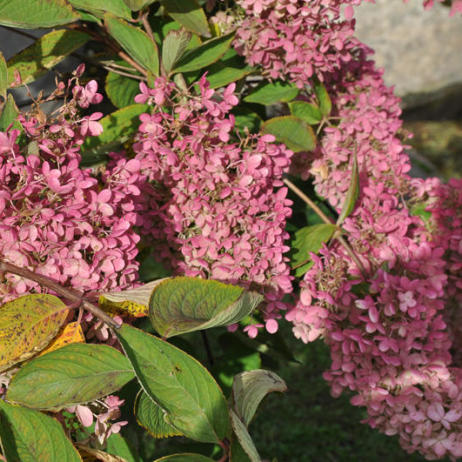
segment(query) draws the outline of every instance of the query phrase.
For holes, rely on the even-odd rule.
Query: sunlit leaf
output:
[[[341,225],[344,221],[351,213],[354,210],[356,202],[359,196],[359,177],[357,160],[356,153],[353,156],[353,165],[351,175],[350,184],[343,204],[342,209],[337,221],[337,225]]]
[[[135,414],[138,424],[143,427],[155,438],[164,438],[182,435],[182,433],[170,424],[166,422],[165,418],[167,413],[157,404],[142,390],[137,396],[135,403]]]
[[[295,101],[288,104],[292,115],[296,116],[311,125],[315,125],[319,123],[322,119],[322,114],[319,108],[313,104],[302,101]]]
[[[149,316],[154,327],[159,334],[166,338],[183,333],[236,323],[249,314],[260,304],[263,298],[260,294],[246,291],[240,287],[215,281],[189,277],[168,278],[154,288],[150,301],[149,310]]]
[[[124,324],[116,332],[120,342],[135,371],[136,375],[144,390],[167,414],[166,421],[189,438],[202,442],[216,443],[229,434],[229,420],[227,414],[227,404],[222,392],[209,372],[196,360],[179,349],[160,339],[128,325]]]
[[[130,24],[125,21],[110,14],[104,14],[104,20],[105,26],[110,34],[132,58],[147,70],[151,72],[155,76],[159,76],[159,59],[157,47],[156,45],[143,30]]]
[[[127,462],[142,462],[142,461],[135,449],[125,440],[120,433],[112,433],[107,440],[106,445],[106,451],[110,454],[116,455],[123,458]]]
[[[276,81],[271,83],[263,83],[244,98],[244,101],[251,103],[256,103],[266,105],[275,104],[279,102],[287,102],[292,100],[299,94],[299,89],[294,84]]]
[[[0,0],[0,25],[27,29],[46,28],[73,22],[79,19],[79,14],[73,10],[66,0]]]
[[[319,82],[314,84],[314,91],[316,95],[319,102],[319,105],[321,112],[324,116],[328,116],[332,110],[332,103],[329,95],[323,83]]]
[[[138,287],[118,292],[111,292],[101,294],[98,301],[99,306],[106,311],[113,313],[127,313],[135,317],[143,317],[148,315],[149,309],[149,300],[153,291],[156,286],[165,280],[165,278],[149,282]]]
[[[81,457],[65,434],[62,426],[54,419],[38,411],[33,410],[18,406],[14,406],[0,400],[0,438],[7,462],[37,462],[41,461],[54,462],[82,462]]]
[[[19,111],[17,107],[12,94],[10,93],[7,97],[6,101],[1,109],[0,118],[0,131],[5,131],[13,122],[13,128],[19,128],[20,126],[19,121],[16,120],[19,113]]]
[[[38,355],[40,356],[69,344],[78,343],[85,343],[85,337],[80,323],[76,322],[71,322],[66,325],[47,347]]]
[[[4,370],[17,363],[26,360],[46,347],[56,335],[68,314],[68,310],[65,304],[58,298],[52,295],[44,294],[33,294],[23,296],[9,302],[0,307],[0,371]]]
[[[232,388],[232,394],[233,408],[237,415],[247,427],[250,424],[260,403],[267,394],[271,392],[283,392],[288,389],[285,383],[276,373],[266,370],[258,369],[256,370],[243,372],[235,376]]]
[[[155,1],[156,0],[123,0],[126,5],[133,11],[138,11],[149,5]]]
[[[204,37],[210,37],[211,35],[206,15],[196,0],[161,0],[167,11],[170,16],[188,30]]]
[[[12,402],[36,409],[57,409],[96,400],[116,391],[135,377],[129,361],[117,350],[106,345],[88,344],[71,344],[33,359],[26,364],[16,373],[11,382],[7,394],[7,399]]]
[[[307,124],[304,120],[294,116],[282,116],[269,119],[262,124],[261,131],[265,133],[273,134],[276,138],[276,140],[285,144],[290,149],[295,152],[305,151],[309,151],[314,149],[316,145],[316,137],[311,126]]]
[[[177,62],[183,55],[191,39],[191,34],[183,29],[178,30],[173,30],[168,33],[165,38],[162,44],[162,64],[164,69],[166,73],[170,73],[173,68]]]
[[[6,91],[9,85],[8,80],[8,71],[6,62],[2,53],[0,51],[0,96],[5,99],[6,99]]]
[[[118,108],[122,108],[134,104],[134,97],[140,92],[139,87],[139,81],[135,79],[109,71],[106,77],[105,88],[107,94],[113,105]]]
[[[49,32],[38,39],[31,45],[23,50],[8,61],[8,71],[9,85],[14,81],[14,75],[15,71],[20,72],[22,83],[26,84],[31,82],[43,75],[73,52],[85,44],[91,37],[87,34],[79,31],[59,29]]]
[[[188,72],[202,69],[218,61],[226,52],[229,48],[234,37],[234,34],[229,34],[224,36],[212,39],[195,48],[184,54],[175,67],[174,72]]]

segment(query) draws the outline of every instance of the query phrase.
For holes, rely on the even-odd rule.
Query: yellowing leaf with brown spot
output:
[[[7,303],[0,307],[0,372],[7,369],[13,365],[29,358],[45,348],[58,333],[68,314],[67,306],[57,297],[47,294],[33,294],[23,296]]]
[[[47,348],[40,353],[40,356],[44,354],[55,350],[69,344],[76,343],[85,343],[85,338],[80,324],[76,322],[71,322],[65,326],[54,340],[49,344]]]

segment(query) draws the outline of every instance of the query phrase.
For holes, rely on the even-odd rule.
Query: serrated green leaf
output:
[[[314,84],[314,91],[316,95],[319,102],[319,107],[321,112],[324,116],[328,116],[332,110],[332,104],[331,99],[323,83],[319,82]]]
[[[103,127],[103,131],[99,136],[87,138],[83,145],[82,151],[85,156],[85,151],[89,151],[101,145],[106,145],[110,144],[113,148],[113,143],[122,144],[136,131],[140,123],[138,116],[147,111],[148,107],[147,105],[139,104],[134,104],[118,110],[104,117],[99,121]]]
[[[133,11],[138,11],[151,4],[156,0],[123,0],[126,5]]]
[[[234,411],[230,408],[230,413],[231,423],[234,433],[242,448],[248,456],[251,462],[261,462],[261,459],[250,435],[244,423],[240,419]]]
[[[9,85],[8,80],[8,71],[6,62],[2,53],[0,51],[0,96],[6,99],[6,89],[7,91]]]
[[[189,332],[236,323],[253,311],[263,299],[261,295],[254,292],[245,291],[240,287],[211,280],[189,277],[178,277],[167,279],[155,287],[152,293],[149,304],[149,316],[153,326],[160,335],[167,338]]]
[[[13,128],[19,128],[20,126],[19,122],[17,122],[15,127],[15,122],[19,112],[13,97],[12,94],[8,94],[6,101],[1,109],[0,120],[0,131],[5,131],[13,122]]]
[[[134,104],[134,97],[140,92],[139,87],[139,81],[113,72],[108,72],[106,78],[105,89],[108,96],[114,106],[118,108],[122,108]]]
[[[288,148],[295,152],[305,151],[309,151],[314,149],[316,145],[316,137],[311,126],[307,124],[304,120],[294,116],[283,116],[270,119],[262,123],[261,132],[266,133],[273,134],[278,142],[284,143]]]
[[[294,251],[291,260],[291,264],[292,268],[296,268],[310,261],[310,252],[316,253],[321,249],[322,245],[330,240],[336,230],[338,229],[336,225],[323,223],[301,228],[295,234],[295,238],[292,243],[291,246]]]
[[[210,66],[207,70],[207,79],[212,89],[219,88],[241,79],[250,74],[255,69],[250,66],[246,65],[244,58],[240,56],[232,49],[229,49],[221,59]]]
[[[44,35],[38,39],[31,45],[13,57],[8,62],[8,83],[11,84],[14,80],[14,72],[18,71],[24,84],[30,83],[46,73],[70,54],[85,44],[91,38],[88,34],[78,31],[60,29],[62,30],[54,30]]]
[[[23,366],[13,378],[8,389],[7,398],[10,402],[37,409],[60,409],[74,405],[94,401],[115,392],[135,377],[130,363],[120,352],[113,348],[105,345],[74,343],[60,348],[33,359]]]
[[[170,424],[166,422],[165,418],[167,414],[164,410],[149,397],[142,389],[138,394],[135,403],[135,416],[139,425],[143,427],[155,438],[165,438],[173,436],[180,436],[183,434]]]
[[[169,74],[177,62],[183,55],[191,39],[191,33],[182,29],[178,30],[173,30],[167,33],[162,45],[162,65],[166,73]]]
[[[258,370],[246,371],[235,376],[232,388],[232,398],[233,408],[236,414],[247,427],[253,418],[260,403],[267,394],[275,391],[280,392],[284,392],[288,389],[285,383],[276,373],[267,370],[257,369]]]
[[[167,422],[172,425],[187,437],[197,441],[216,443],[229,434],[229,420],[227,414],[227,404],[222,392],[209,372],[196,360],[179,349],[160,339],[125,324],[116,331],[120,342],[135,371],[136,375],[144,390],[167,414]]]
[[[123,18],[129,20],[131,19],[131,10],[127,6],[123,0],[69,0],[73,7],[92,13],[98,16],[104,15],[106,13],[110,13],[115,16]]]
[[[161,2],[170,16],[188,30],[204,37],[210,37],[211,35],[206,15],[196,0],[161,0]]]
[[[14,364],[26,360],[45,348],[51,340],[55,337],[68,314],[68,308],[59,298],[48,294],[33,294],[22,296],[7,303],[0,307],[0,371],[7,369]]]
[[[299,89],[294,84],[277,81],[270,83],[264,83],[260,85],[248,95],[243,100],[250,103],[256,103],[266,105],[270,105],[282,102],[288,102],[294,99],[299,94]]]
[[[80,455],[66,436],[62,427],[56,420],[38,411],[8,404],[0,399],[0,437],[6,460],[13,462],[36,462],[40,461],[55,462],[82,462]]]
[[[154,461],[155,462],[214,462],[214,460],[210,458],[200,454],[190,453],[183,453],[179,454],[175,454],[163,457]]]
[[[74,11],[66,0],[0,0],[0,25],[27,29],[46,28],[70,23],[76,21],[80,18],[78,13]]]
[[[350,184],[344,201],[340,215],[337,221],[337,225],[340,226],[344,221],[351,213],[354,209],[357,200],[359,196],[359,175],[358,171],[357,158],[355,153],[353,156],[353,165],[351,175]]]
[[[132,58],[147,70],[151,72],[155,76],[159,76],[159,59],[157,45],[149,37],[146,33],[139,28],[131,25],[125,21],[110,14],[104,14],[104,20],[105,26],[110,34]]]
[[[319,108],[313,104],[302,101],[295,101],[288,104],[292,115],[298,117],[306,122],[311,125],[315,125],[319,123],[322,119],[322,114]]]
[[[184,54],[177,64],[177,65],[173,72],[180,73],[189,72],[202,69],[216,62],[226,53],[230,46],[234,37],[234,33],[209,40],[197,47]]]

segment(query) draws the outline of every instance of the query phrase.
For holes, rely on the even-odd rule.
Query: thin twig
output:
[[[283,180],[286,185],[310,207],[311,207],[316,214],[327,224],[338,226],[332,222],[316,204],[302,191],[294,184],[286,178]],[[339,235],[336,237],[342,245],[349,256],[353,260],[360,271],[364,279],[368,278],[367,277],[367,272],[364,266],[359,258],[351,246],[343,236]]]
[[[99,319],[107,324],[111,327],[116,329],[120,327],[118,323],[97,306],[85,299],[82,293],[74,289],[70,289],[62,286],[57,282],[47,276],[35,273],[29,270],[4,261],[0,261],[0,272],[9,272],[36,282],[45,287],[52,290],[61,296],[77,304],[74,308],[76,308],[81,306]]]
[[[117,69],[112,68],[111,66],[104,65],[102,66],[104,69],[119,75],[124,76],[137,80],[145,81],[148,80],[144,77],[132,74],[128,72],[124,72]]]
[[[137,70],[145,77],[147,78],[148,73],[147,72],[144,68],[134,61],[129,55],[124,52],[120,50],[120,51],[117,52],[118,56],[120,57]]]
[[[153,43],[155,44],[155,40],[154,35],[152,29],[148,20],[148,12],[145,13],[141,15],[141,20],[143,25],[145,29],[147,34]]]

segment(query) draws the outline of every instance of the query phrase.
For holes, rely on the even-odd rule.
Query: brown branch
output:
[[[314,211],[325,223],[330,225],[337,226],[336,224],[332,222],[316,204],[302,191],[294,184],[289,180],[286,177],[283,182]],[[351,246],[343,236],[339,235],[334,237],[338,239],[351,259],[353,260],[360,271],[363,278],[366,279],[367,277],[367,272],[364,266],[359,258]],[[340,228],[338,227],[338,228],[340,232]]]
[[[77,308],[81,306],[99,319],[115,329],[119,328],[120,326],[117,322],[97,306],[85,299],[83,294],[79,291],[61,286],[59,283],[47,276],[35,273],[29,270],[4,261],[0,260],[0,272],[8,272],[36,282],[45,287],[52,290],[64,298],[68,299],[76,304],[73,308]]]
[[[129,64],[137,70],[145,77],[146,77],[146,79],[148,74],[146,70],[135,61],[127,54],[121,50],[117,52],[118,56],[120,57]]]

